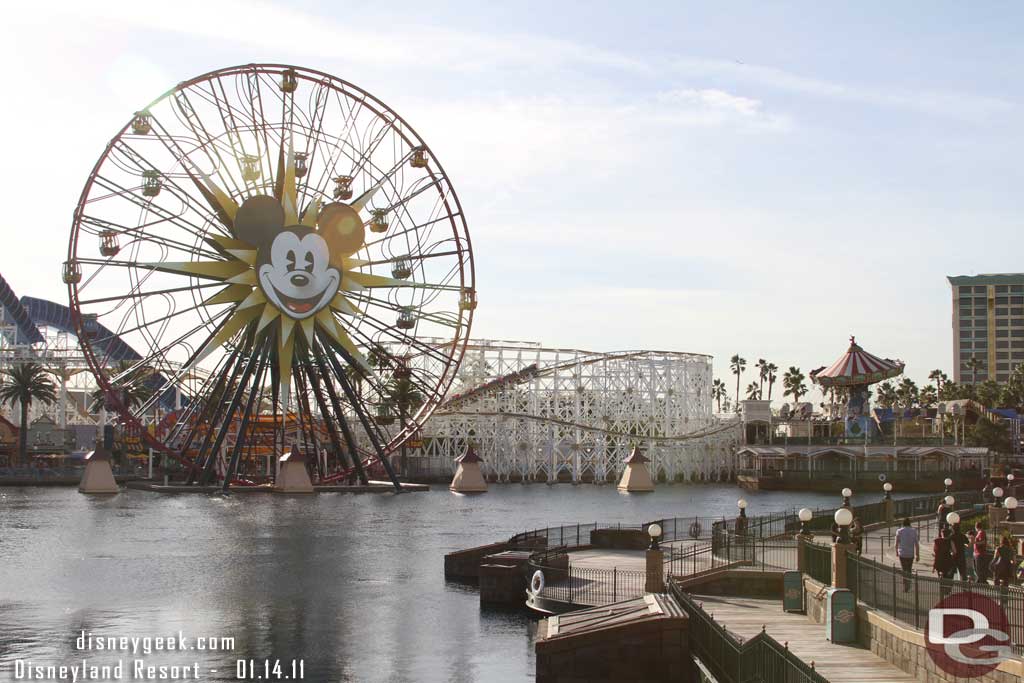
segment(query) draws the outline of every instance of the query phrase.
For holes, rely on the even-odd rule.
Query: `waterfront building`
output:
[[[948,276],[952,292],[953,378],[957,383],[975,384],[988,380],[1004,383],[1016,367],[1024,361],[1024,273]]]

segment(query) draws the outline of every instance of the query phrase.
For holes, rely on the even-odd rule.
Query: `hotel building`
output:
[[[1004,384],[1014,369],[1024,361],[1024,273],[968,276],[951,276],[947,277],[952,289],[952,316],[954,359],[953,366],[953,379],[959,383],[978,383],[991,379]]]

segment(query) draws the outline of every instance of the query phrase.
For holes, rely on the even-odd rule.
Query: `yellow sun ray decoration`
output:
[[[350,203],[332,202],[322,206],[314,199],[299,214],[294,151],[289,139],[279,197],[252,195],[239,204],[198,171],[190,175],[205,185],[200,189],[217,215],[229,217],[231,238],[215,235],[208,238],[228,257],[224,260],[145,264],[154,270],[222,282],[227,286],[204,301],[209,304],[235,304],[225,323],[196,356],[192,365],[199,363],[258,318],[257,332],[264,335],[269,331],[277,332],[279,389],[283,404],[288,405],[295,342],[294,327],[298,326],[307,344],[312,347],[318,329],[347,351],[369,377],[375,377],[372,365],[335,317],[358,315],[362,312],[346,298],[344,292],[377,287],[408,287],[407,281],[355,271],[367,262],[351,257],[365,246],[365,224],[360,214],[380,186],[374,186]]]

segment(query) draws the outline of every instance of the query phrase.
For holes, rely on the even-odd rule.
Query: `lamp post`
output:
[[[948,494],[950,490],[950,488],[953,484],[953,480],[950,478],[946,478],[944,481],[944,493]]]
[[[951,527],[954,533],[959,532],[959,524],[961,520],[959,514],[954,511],[947,514],[946,517],[946,521],[947,525]]]
[[[853,518],[853,512],[847,507],[840,507],[834,514],[834,520],[839,528],[839,536],[838,543],[845,544],[849,544],[849,526],[852,522]]]
[[[892,498],[891,494],[893,489],[893,485],[886,481],[883,485],[883,489],[885,493],[884,496],[884,500],[891,500]]]
[[[949,495],[947,495],[944,499],[944,503],[945,503],[947,507],[951,507],[955,504],[955,500],[953,496]]]
[[[802,536],[810,536],[811,534],[807,527],[807,523],[811,521],[813,517],[813,512],[808,508],[801,508],[798,513],[798,517],[801,523],[799,534]]]
[[[1015,511],[1018,506],[1018,501],[1016,497],[1008,496],[1004,502],[1007,509],[1007,514],[1006,521],[1011,522],[1015,522]]]
[[[1005,491],[1000,487],[996,487],[992,489],[992,494],[994,498],[994,507],[998,508],[1001,507],[1001,500]]]
[[[656,523],[648,525],[648,534],[651,540],[648,549],[651,550],[660,550],[659,540],[663,532],[662,527]]]
[[[1007,485],[1007,493],[1011,496],[1014,492],[1014,484],[1015,476],[1012,472],[1006,475]]]
[[[735,528],[735,534],[740,535],[745,534],[748,520],[746,515],[747,501],[741,498],[737,502],[737,506],[739,510],[739,515],[736,521]]]
[[[853,493],[850,488],[843,488],[841,492],[843,499],[843,507],[848,508],[850,507],[850,499]]]

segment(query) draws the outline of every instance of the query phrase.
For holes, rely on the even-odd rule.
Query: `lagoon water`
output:
[[[163,495],[131,490],[109,497],[85,497],[72,488],[0,488],[0,680],[13,680],[16,659],[44,666],[125,662],[127,681],[135,658],[153,665],[198,666],[201,680],[237,680],[236,660],[254,660],[259,674],[266,659],[281,661],[282,677],[291,674],[291,660],[304,660],[305,681],[521,681],[533,678],[533,621],[524,611],[480,609],[476,588],[443,580],[443,556],[445,552],[500,540],[522,530],[578,522],[637,523],[666,516],[733,515],[738,496],[747,497],[751,513],[838,503],[837,496],[817,493],[740,492],[736,487],[714,485],[664,486],[650,495],[622,495],[611,486],[505,485],[477,497],[458,496],[441,489],[423,493],[295,496],[259,495]],[[154,637],[183,634],[189,647],[200,637],[235,638],[233,650],[138,653],[78,650],[75,643],[83,630],[97,637]]]

